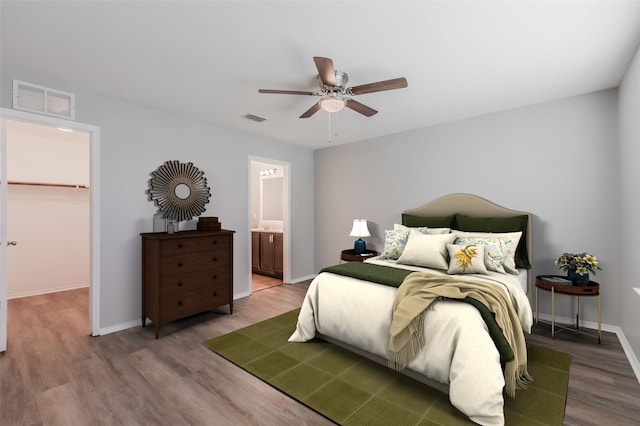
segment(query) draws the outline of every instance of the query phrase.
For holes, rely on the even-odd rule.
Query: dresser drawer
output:
[[[202,270],[209,270],[213,268],[218,268],[230,265],[230,257],[223,251],[213,251],[209,253],[199,253],[186,256],[166,256],[161,258],[160,263],[160,276],[166,276],[177,275]]]
[[[202,271],[188,272],[178,275],[161,277],[160,282],[160,294],[163,295],[188,291],[194,291],[202,289],[210,289],[222,286],[229,286],[231,281],[231,267],[229,265]]]
[[[215,250],[219,249],[228,250],[231,245],[231,237],[228,235],[218,235],[214,236],[209,236],[203,237],[198,239],[198,248],[204,250]]]
[[[186,254],[190,254],[199,251],[199,245],[198,243],[199,239],[189,238],[180,238],[178,239],[169,239],[160,241],[160,252],[161,256],[171,255]]]
[[[164,296],[160,302],[161,322],[170,321],[219,307],[230,303],[230,295],[229,288],[224,286],[214,288],[192,291]]]

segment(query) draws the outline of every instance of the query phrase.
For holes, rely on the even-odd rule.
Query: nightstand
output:
[[[536,324],[539,320],[539,290],[551,291],[551,332],[552,338],[556,335],[555,327],[560,328],[561,330],[568,330],[580,333],[579,320],[580,296],[586,296],[590,297],[597,296],[598,316],[598,331],[597,335],[599,345],[601,342],[601,301],[599,283],[592,281],[585,285],[573,285],[566,281],[565,277],[554,275],[541,275],[536,277]],[[555,321],[555,294],[557,293],[576,297],[576,320],[575,327],[556,326]]]
[[[367,259],[378,255],[378,252],[371,250],[365,250],[365,253],[359,255],[355,254],[355,250],[353,249],[342,250],[340,260],[347,262],[362,262]]]

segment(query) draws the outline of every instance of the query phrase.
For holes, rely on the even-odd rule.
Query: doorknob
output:
[[[11,241],[7,242],[7,244],[8,246],[12,246],[13,244],[13,246],[17,245],[17,241]]]

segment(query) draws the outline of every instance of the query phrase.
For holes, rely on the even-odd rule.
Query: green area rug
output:
[[[287,339],[295,329],[298,309],[205,342],[205,346],[274,387],[337,423],[347,425],[454,425],[475,424],[450,404],[447,395],[378,363],[319,339],[304,343],[289,343]],[[517,391],[516,400],[505,397],[505,425],[562,425],[565,407],[571,355],[530,345],[528,349],[529,371],[535,380],[526,391]]]

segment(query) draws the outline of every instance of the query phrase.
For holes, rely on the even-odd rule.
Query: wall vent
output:
[[[17,80],[13,80],[13,108],[15,109],[38,113],[70,119],[75,119],[75,95]]]
[[[264,118],[255,114],[254,114],[248,113],[250,114],[243,115],[242,118],[243,118],[260,123],[266,120],[266,118]]]

